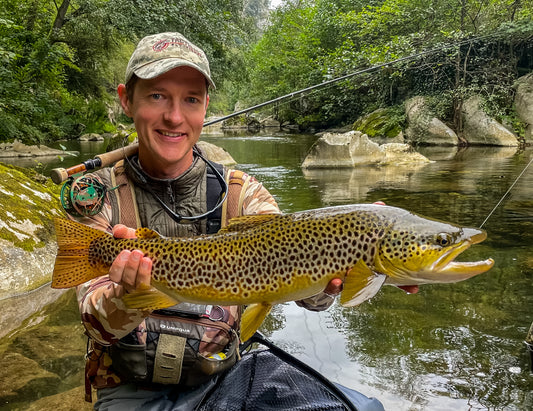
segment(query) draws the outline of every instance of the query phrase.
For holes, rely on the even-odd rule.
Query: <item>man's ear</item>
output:
[[[131,112],[129,106],[129,99],[127,94],[126,87],[123,83],[118,85],[117,90],[120,102],[124,112],[127,116],[131,118],[132,117]]]
[[[207,94],[206,97],[205,109],[207,112],[207,108],[209,104],[209,94]]]

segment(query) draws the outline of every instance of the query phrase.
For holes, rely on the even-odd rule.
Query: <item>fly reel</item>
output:
[[[77,217],[88,217],[96,215],[102,210],[107,189],[99,179],[94,176],[82,176],[77,178],[69,178],[62,187],[60,194],[61,203],[66,212]]]

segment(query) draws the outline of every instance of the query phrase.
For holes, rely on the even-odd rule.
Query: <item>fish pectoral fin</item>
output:
[[[272,305],[268,303],[258,303],[254,304],[249,304],[242,315],[241,322],[241,329],[240,333],[241,337],[241,341],[243,342],[251,338],[263,322],[265,318],[271,310]]]
[[[155,231],[145,227],[140,227],[142,228],[138,228],[135,232],[136,237],[139,239],[155,239],[163,237],[159,234],[159,233]]]
[[[378,274],[374,272],[360,259],[355,266],[349,271],[344,280],[343,290],[340,297],[340,303],[344,306],[356,306],[371,298],[377,293],[384,283],[387,277],[386,275]]]
[[[266,223],[281,216],[278,214],[260,214],[258,215],[252,215],[236,217],[229,220],[228,224],[219,231],[219,233],[237,232],[256,227]]]
[[[139,288],[133,292],[122,296],[122,300],[128,309],[135,309],[154,310],[166,308],[178,304],[179,302],[155,288],[150,286]]]

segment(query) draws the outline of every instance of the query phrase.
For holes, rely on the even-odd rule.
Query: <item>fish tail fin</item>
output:
[[[245,341],[252,337],[257,330],[260,326],[270,311],[273,305],[266,303],[258,303],[256,304],[250,304],[245,310],[242,316],[241,321],[241,329],[240,333],[241,337],[241,341]]]
[[[109,234],[80,223],[65,219],[56,218],[54,222],[58,247],[52,278],[52,288],[68,288],[76,286],[104,274],[94,266],[90,264],[89,257],[89,249],[92,241]]]

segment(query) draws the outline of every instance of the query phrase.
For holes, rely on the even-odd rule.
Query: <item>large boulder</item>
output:
[[[428,107],[426,99],[422,96],[416,96],[406,101],[405,107],[408,126],[404,132],[406,140],[421,145],[431,145],[454,146],[459,145],[459,139],[455,132],[435,116]]]
[[[34,171],[0,164],[0,201],[1,205],[0,214],[0,299],[25,291],[32,290],[50,280],[56,249],[53,239],[53,218],[60,215],[59,187],[53,185],[49,179],[43,179]]]
[[[80,141],[103,141],[105,140],[103,136],[99,134],[95,133],[89,133],[81,135],[78,139]]]
[[[260,120],[261,127],[264,128],[274,128],[279,130],[281,127],[281,123],[272,116],[270,116]]]
[[[0,325],[0,337],[9,333],[18,326],[30,315],[38,311],[45,305],[56,299],[62,293],[45,285],[51,278],[57,247],[54,240],[52,219],[60,215],[59,187],[33,170],[24,169],[0,163],[0,234]]]
[[[206,156],[210,160],[214,162],[222,164],[226,166],[231,166],[237,164],[231,155],[224,149],[220,147],[210,143],[203,141],[199,141],[197,144],[200,149]]]
[[[42,145],[39,146],[35,145],[26,145],[16,140],[14,142],[8,143],[0,143],[0,158],[34,157],[48,157],[53,156],[76,155],[77,153],[73,152],[69,152],[61,150],[55,149]]]
[[[430,161],[418,153],[414,152],[409,145],[394,143],[380,145],[370,140],[367,135],[357,131],[352,131],[347,133],[341,134],[327,133],[320,137],[311,148],[302,165],[303,169],[322,168],[353,168],[354,166],[369,165],[402,164],[402,165],[413,164],[417,164],[429,162]]]
[[[353,129],[368,135],[370,138],[378,137],[397,140],[402,132],[399,122],[391,121],[391,117],[395,114],[392,109],[380,108],[358,119],[353,125]]]
[[[511,147],[520,145],[516,135],[494,119],[484,112],[481,106],[481,96],[475,95],[466,100],[463,104],[462,112],[463,120],[463,137],[467,140],[469,145],[481,145],[504,146]]]
[[[514,103],[515,103],[515,108],[520,120],[526,123],[525,135],[525,139],[528,143],[533,141],[533,73],[529,74],[519,78],[516,83],[516,91]]]

